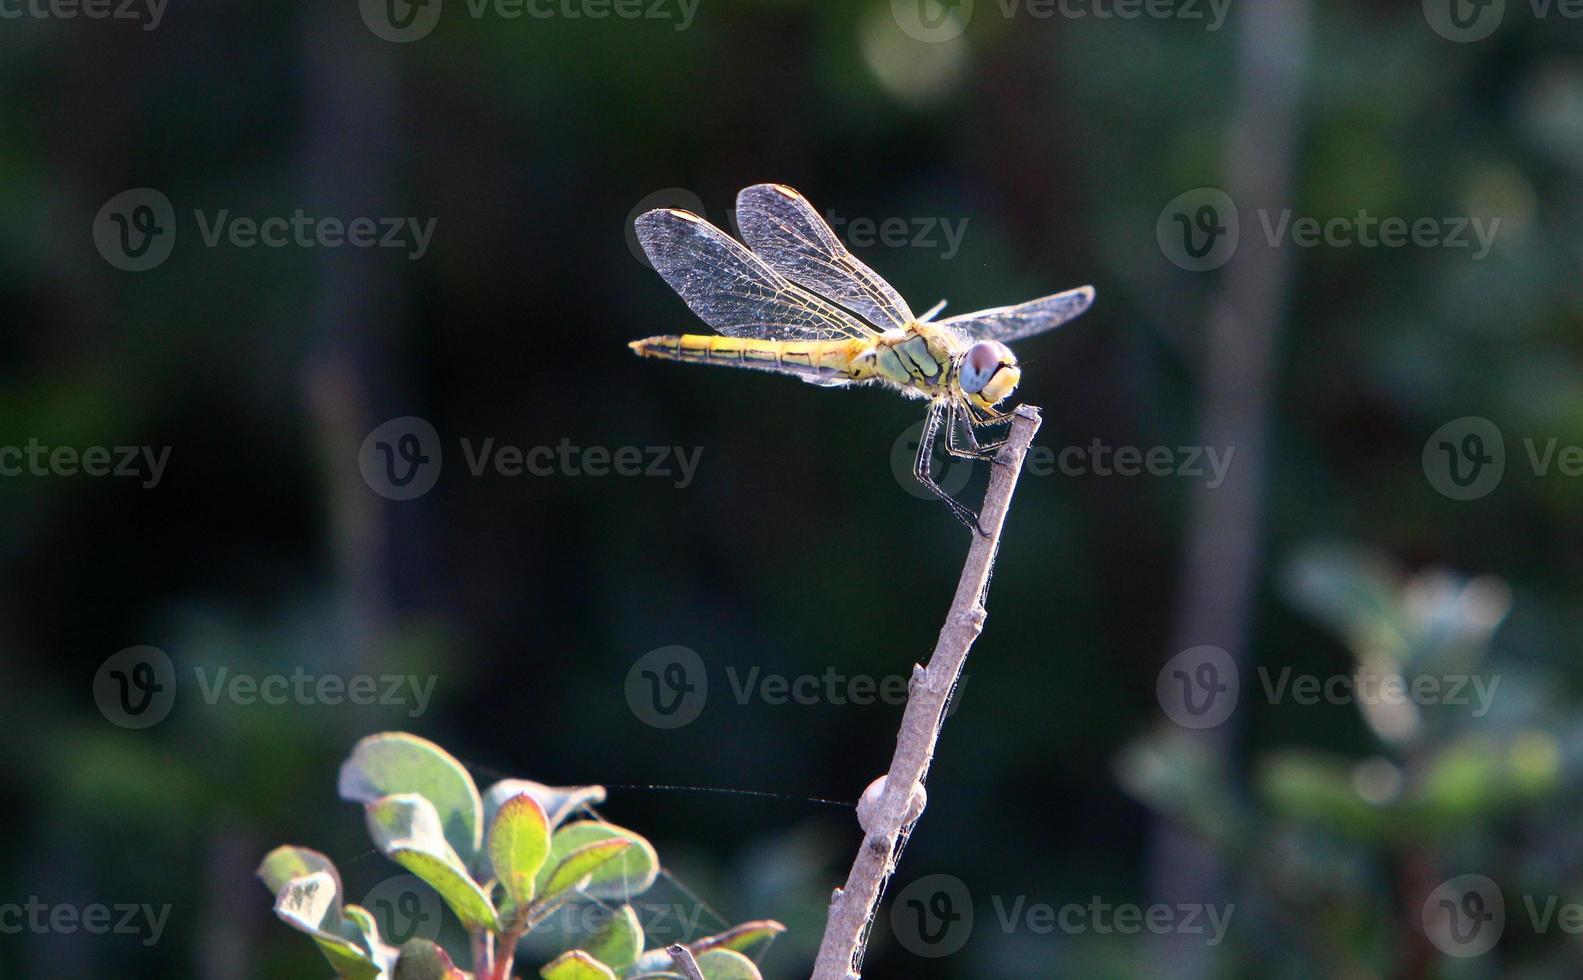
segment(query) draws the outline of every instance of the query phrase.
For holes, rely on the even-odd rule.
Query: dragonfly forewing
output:
[[[738,194],[736,216],[739,231],[753,253],[782,276],[854,312],[883,329],[901,328],[915,319],[907,303],[888,282],[849,252],[835,232],[800,193],[784,185],[769,183],[747,187]]]
[[[692,213],[676,210],[656,210],[640,215],[635,222],[638,238],[655,269],[701,320],[727,336],[773,340],[818,340],[872,337],[875,331],[844,310],[785,279],[724,232]]]

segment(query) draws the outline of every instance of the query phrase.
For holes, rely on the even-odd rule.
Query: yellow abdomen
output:
[[[739,338],[717,335],[655,336],[628,344],[640,356],[786,373],[813,381],[863,381],[872,377],[871,372],[864,369],[862,355],[873,348],[873,344],[859,339],[844,339],[824,341],[785,341]]]

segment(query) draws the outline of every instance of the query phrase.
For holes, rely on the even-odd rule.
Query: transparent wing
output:
[[[809,202],[794,189],[781,184],[761,184],[742,189],[737,198],[736,219],[741,235],[756,255],[782,276],[857,313],[875,325],[885,329],[902,327],[914,318],[911,310],[895,289],[869,267],[853,256]]]
[[[1094,300],[1094,290],[1089,285],[1012,306],[987,309],[942,320],[938,324],[956,329],[972,339],[1010,342],[1038,334],[1059,326],[1085,312]]]
[[[869,338],[876,332],[845,311],[787,281],[724,232],[688,211],[666,209],[647,212],[635,219],[636,234],[655,269],[703,321],[727,336],[780,340],[822,340],[842,337]]]

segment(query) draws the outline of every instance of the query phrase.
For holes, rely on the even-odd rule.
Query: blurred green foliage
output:
[[[691,325],[683,306],[629,251],[622,230],[637,202],[665,187],[690,190],[719,222],[739,186],[779,179],[844,217],[966,220],[961,248],[877,244],[858,251],[920,309],[943,297],[959,312],[1094,282],[1100,301],[1080,322],[1024,346],[1024,399],[1046,408],[1048,445],[1191,445],[1196,438],[1206,311],[1219,277],[1175,268],[1154,241],[1159,209],[1186,189],[1224,185],[1240,12],[1216,32],[1183,20],[1007,17],[980,0],[960,37],[930,45],[897,31],[893,4],[704,0],[686,31],[666,20],[472,17],[454,0],[429,38],[399,46],[374,38],[349,2],[171,5],[158,29],[82,18],[0,20],[0,444],[171,446],[161,485],[66,476],[2,478],[0,708],[13,734],[0,749],[11,844],[0,853],[0,894],[55,903],[140,902],[171,907],[161,938],[43,931],[0,936],[0,976],[318,977],[319,954],[275,923],[249,876],[277,840],[314,841],[359,898],[386,874],[323,778],[356,737],[398,727],[444,742],[481,778],[521,771],[560,785],[603,783],[688,889],[710,897],[722,925],[753,913],[788,923],[770,969],[801,976],[858,834],[848,801],[886,767],[898,707],[738,703],[723,671],[901,676],[931,648],[964,544],[948,513],[903,491],[886,460],[917,408],[888,396],[637,362],[623,342]],[[896,879],[952,873],[980,900],[969,951],[922,960],[877,924],[868,961],[874,977],[1139,976],[1157,955],[1139,936],[998,929],[989,897],[1147,903],[1157,811],[1214,841],[1243,917],[1210,961],[1220,975],[1566,975],[1577,961],[1573,938],[1516,928],[1519,894],[1575,896],[1583,844],[1569,826],[1583,653],[1583,484],[1529,467],[1521,438],[1583,444],[1579,263],[1583,261],[1583,27],[1515,3],[1489,40],[1455,45],[1428,29],[1419,0],[1318,4],[1298,116],[1295,200],[1238,203],[1304,214],[1501,217],[1498,244],[1482,262],[1449,249],[1300,249],[1280,350],[1250,667],[1329,676],[1361,662],[1417,670],[1474,657],[1503,678],[1489,716],[1425,714],[1405,736],[1346,706],[1257,705],[1231,724],[1235,753],[1195,758],[1192,739],[1161,737],[1153,687],[1171,640],[1191,480],[1060,474],[1023,482],[990,596],[991,616],[931,774],[931,804]],[[193,209],[263,216],[294,211],[436,217],[428,256],[202,245]],[[467,476],[456,440],[491,436],[510,444],[704,447],[692,486],[638,478]],[[430,706],[208,702],[193,671],[394,675],[438,678]],[[1496,954],[1467,961],[1440,957],[1412,927],[1426,882],[1471,868],[1501,882],[1514,923]],[[452,454],[436,490],[416,502],[383,501],[357,478],[357,445],[374,424],[404,414],[432,421]],[[155,271],[125,274],[96,254],[89,228],[111,195],[147,185],[169,197],[181,223],[172,257]],[[671,643],[699,651],[714,681],[709,708],[687,728],[660,732],[633,715],[622,682],[637,657]],[[1467,503],[1434,492],[1420,462],[1430,432],[1463,415],[1491,418],[1507,436],[1507,476],[1492,495]],[[117,649],[156,645],[177,664],[171,716],[147,731],[120,728],[94,707],[94,673]],[[1456,634],[1456,610],[1500,597],[1505,621]],[[1316,539],[1362,542],[1383,558],[1304,559]]]

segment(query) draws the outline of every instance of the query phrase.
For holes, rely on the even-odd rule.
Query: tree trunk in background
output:
[[[1292,201],[1298,101],[1306,60],[1309,0],[1262,0],[1239,7],[1238,93],[1227,150],[1225,188],[1242,217],[1240,245],[1223,270],[1219,293],[1211,300],[1200,388],[1203,398],[1199,445],[1235,448],[1235,458],[1221,487],[1193,490],[1188,538],[1181,568],[1181,589],[1171,654],[1200,644],[1226,648],[1245,674],[1251,609],[1260,560],[1272,382],[1292,267],[1291,252],[1267,241],[1253,212],[1259,208],[1283,208]],[[1224,903],[1226,892],[1218,860],[1195,838],[1163,820],[1156,825],[1151,858],[1151,889],[1155,900],[1172,903]],[[1207,974],[1211,956],[1201,937],[1168,933],[1156,943],[1156,976],[1197,977]],[[1231,724],[1192,733],[1228,764],[1233,748]]]

